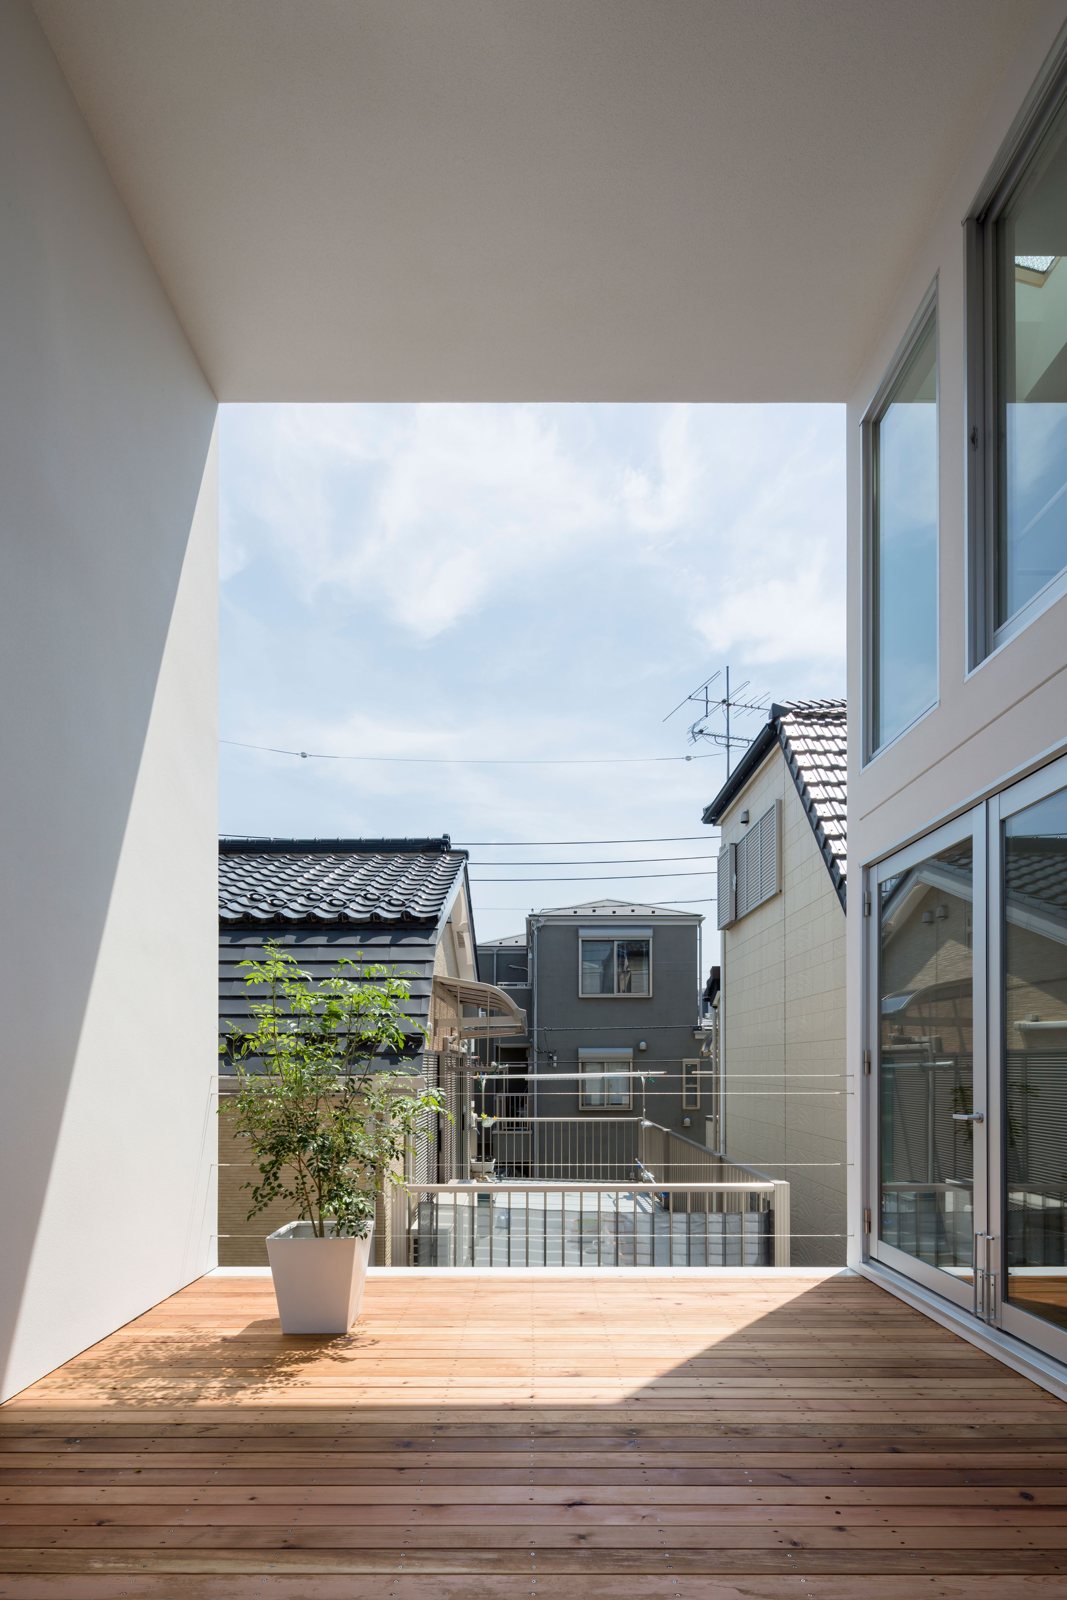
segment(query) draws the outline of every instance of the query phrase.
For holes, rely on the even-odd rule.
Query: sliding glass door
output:
[[[985,1232],[984,1061],[980,1056],[984,950],[973,909],[984,897],[985,860],[980,817],[972,814],[880,865],[873,875],[871,915],[873,993],[871,1131],[870,1163],[873,1179],[870,1236],[871,1255],[968,1307],[975,1297],[975,1236]]]
[[[869,1256],[968,1310],[973,1316],[1067,1363],[1067,760],[1063,758],[870,870],[868,1163],[870,1175]]]
[[[996,828],[991,830],[991,873],[995,872],[993,904],[992,968],[1000,975],[992,996],[990,1027],[1003,1067],[1003,1084],[990,1126],[991,1179],[999,1204],[997,1280],[991,1287],[992,1317],[1001,1327],[1067,1361],[1067,921],[1067,764],[1060,762],[1007,791],[996,801]]]

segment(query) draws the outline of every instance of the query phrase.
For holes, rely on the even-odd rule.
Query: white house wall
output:
[[[212,1181],[215,965],[216,511],[213,399],[30,9],[12,0],[0,8],[0,327],[4,332],[0,426],[4,575],[0,596],[0,745],[4,760],[0,846],[3,1048],[0,1100],[0,1394],[13,1393],[204,1271],[213,1262]]]
[[[844,1260],[845,1200],[845,915],[780,747],[774,749],[722,819],[722,843],[736,843],[777,799],[781,802],[781,891],[723,931],[722,947],[721,1042],[725,1095],[725,1151],[731,1160],[754,1165],[791,1182],[792,1264],[833,1264]],[[746,809],[751,820],[747,828],[739,819]]]
[[[849,927],[848,931],[849,1061],[854,1077],[850,1138],[857,1157],[861,1150],[861,1078],[863,970],[861,868],[932,825],[1067,742],[1067,600],[1055,605],[967,677],[965,526],[966,435],[964,221],[1067,19],[1067,6],[1058,0],[1040,7],[1023,49],[1007,63],[987,116],[916,255],[890,315],[872,335],[872,349],[848,405],[848,576],[849,634],[848,697],[851,708],[862,705],[862,523],[860,457],[860,422],[926,292],[936,278],[939,328],[940,698],[937,709],[863,767],[857,716],[851,718],[849,770]],[[862,1167],[855,1162],[849,1198],[854,1219],[863,1213]]]

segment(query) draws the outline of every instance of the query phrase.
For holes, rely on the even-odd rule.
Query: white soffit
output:
[[[1041,7],[1036,0],[114,0],[37,0],[36,11],[209,378],[222,399],[544,399],[843,400],[856,376],[872,334],[983,113],[987,96]]]

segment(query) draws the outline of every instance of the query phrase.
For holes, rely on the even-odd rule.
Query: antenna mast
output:
[[[715,672],[688,695],[664,718],[664,723],[684,706],[693,703],[702,706],[702,712],[688,728],[687,735],[690,744],[705,740],[724,748],[726,757],[726,776],[731,776],[733,750],[747,748],[751,741],[751,736],[734,733],[733,713],[739,719],[768,709],[769,695],[764,693],[742,698],[750,688],[750,679],[731,689],[731,670],[728,666]],[[724,732],[712,727],[711,720],[714,714],[721,714],[724,720]],[[724,677],[723,693],[713,696],[711,687]]]

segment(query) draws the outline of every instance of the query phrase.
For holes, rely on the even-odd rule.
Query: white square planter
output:
[[[310,1222],[292,1222],[268,1236],[266,1242],[282,1330],[286,1334],[345,1334],[359,1315],[373,1235],[373,1228],[362,1238],[331,1235],[316,1237]]]

